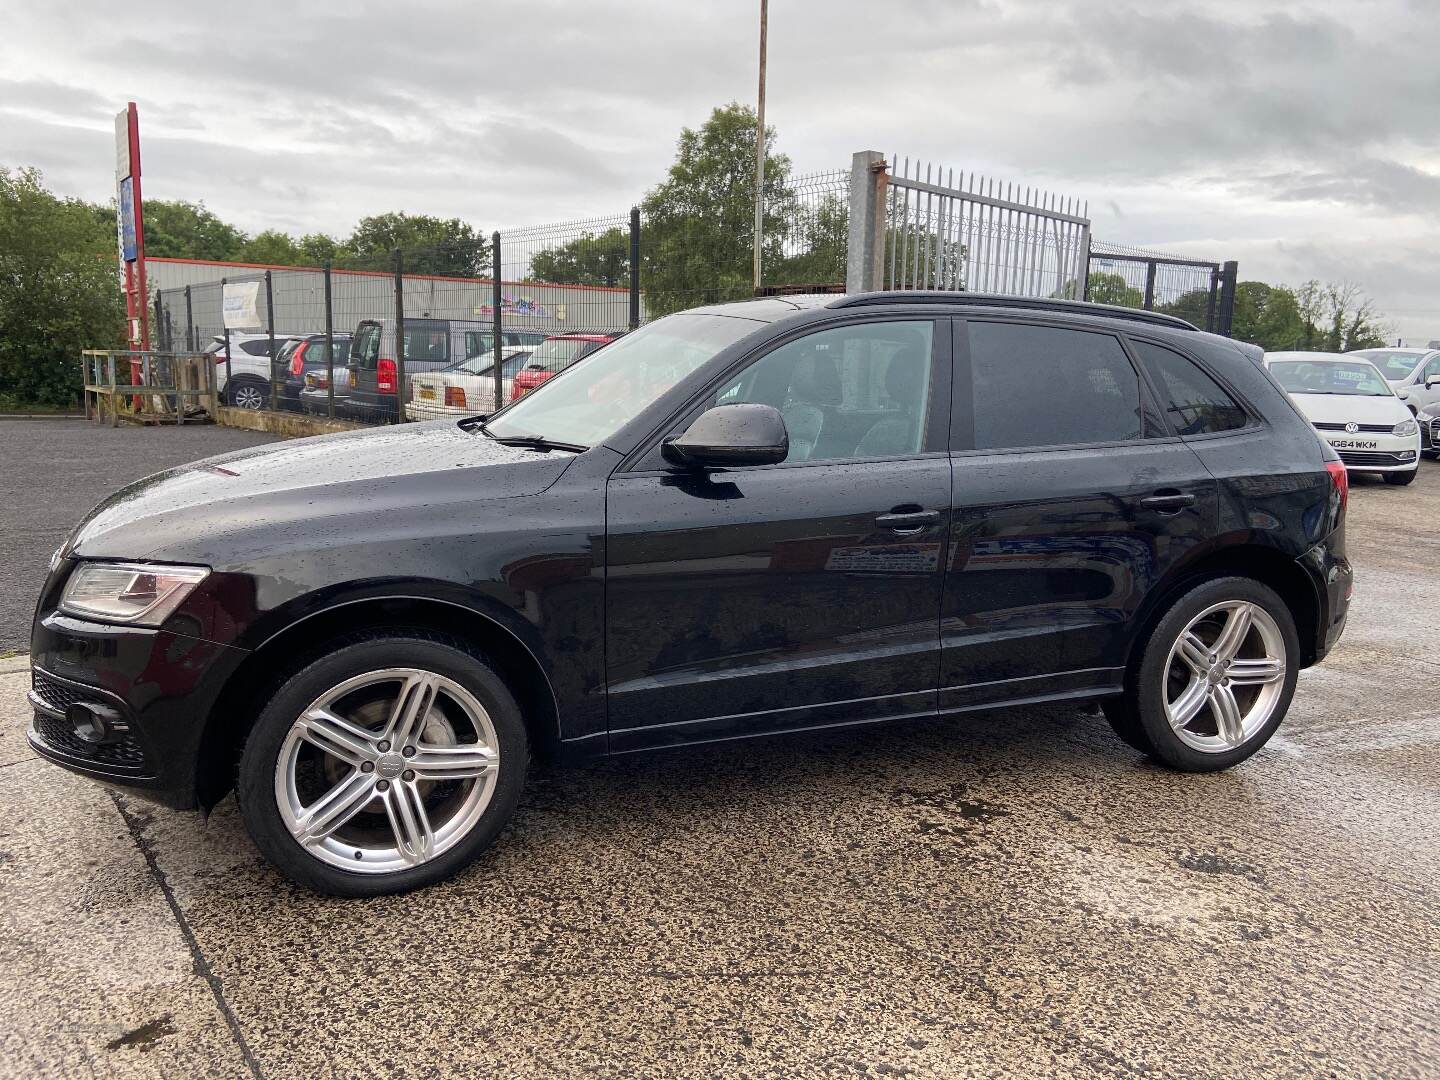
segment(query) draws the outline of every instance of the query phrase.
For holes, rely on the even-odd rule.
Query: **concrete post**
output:
[[[846,293],[875,291],[884,288],[883,268],[887,222],[885,201],[887,186],[886,162],[883,153],[872,151],[856,152],[852,158],[849,204],[850,209],[846,282]]]

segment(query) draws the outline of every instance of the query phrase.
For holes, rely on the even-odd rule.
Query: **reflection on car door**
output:
[[[809,334],[782,344],[721,383],[672,427],[679,432],[707,405],[745,400],[773,404],[796,425],[789,458],[779,465],[694,472],[662,467],[654,455],[608,482],[606,561],[608,706],[612,751],[934,712],[938,671],[938,625],[949,513],[950,466],[944,443],[949,376],[949,324],[927,320],[862,321]]]
[[[1115,691],[1121,685],[1126,630],[1144,596],[1175,562],[1213,531],[1217,502],[1215,482],[1191,448],[1170,432],[1119,339],[1112,333],[1054,325],[974,319],[957,323],[954,406],[954,500],[950,562],[943,603],[940,709],[963,709],[988,703]]]

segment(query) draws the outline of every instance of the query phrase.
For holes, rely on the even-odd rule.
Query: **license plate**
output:
[[[1357,450],[1377,450],[1378,443],[1374,440],[1336,439],[1327,439],[1329,445],[1336,449]]]
[[[436,396],[433,388],[425,387],[419,387],[419,395],[422,399],[434,401]]]

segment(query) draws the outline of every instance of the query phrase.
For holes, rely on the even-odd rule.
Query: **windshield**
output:
[[[555,441],[591,447],[606,440],[678,382],[730,345],[761,326],[753,320],[708,314],[685,313],[664,317],[616,340],[524,396],[485,426],[486,433],[498,438],[540,436]],[[532,358],[532,363],[549,343],[544,343]]]
[[[1373,365],[1367,362],[1313,361],[1286,361],[1271,363],[1270,370],[1285,391],[1292,393],[1355,396],[1393,396],[1392,390]]]
[[[1422,353],[1384,350],[1368,350],[1354,354],[1374,364],[1388,380],[1400,380],[1406,378],[1422,359]]]

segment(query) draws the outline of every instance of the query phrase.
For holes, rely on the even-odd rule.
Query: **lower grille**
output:
[[[1413,456],[1402,460],[1399,455],[1395,453],[1337,450],[1341,460],[1345,465],[1362,466],[1390,466],[1411,464],[1415,461]]]
[[[144,765],[144,754],[139,744],[128,731],[119,732],[119,738],[114,742],[99,744],[88,742],[77,735],[70,721],[62,717],[69,706],[81,701],[103,702],[99,695],[86,693],[84,688],[60,681],[32,667],[32,692],[42,705],[62,715],[58,718],[36,708],[32,728],[46,745],[70,758],[129,771],[140,771]]]

